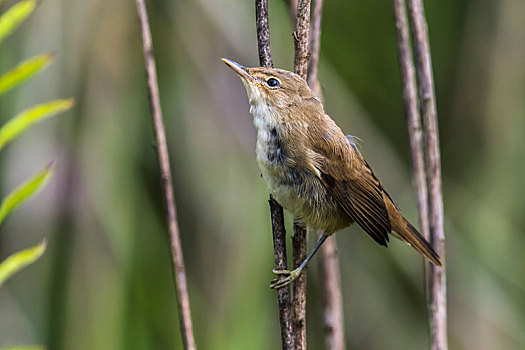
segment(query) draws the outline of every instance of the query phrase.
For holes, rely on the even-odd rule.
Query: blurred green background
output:
[[[43,192],[8,218],[0,230],[0,259],[48,237],[48,250],[40,261],[13,277],[0,290],[0,346],[15,344],[45,344],[51,349],[181,349],[161,192],[145,80],[141,42],[134,0],[44,0],[34,14],[0,47],[0,73],[38,53],[56,51],[57,59],[53,66],[27,84],[0,99],[0,123],[29,105],[61,97],[74,97],[77,103],[73,110],[35,127],[0,154],[0,197],[55,158],[57,173]],[[273,262],[267,188],[259,173],[254,154],[255,136],[243,84],[219,59],[224,56],[249,66],[258,65],[253,2],[236,0],[154,1],[148,2],[174,178],[176,200],[188,277],[196,339],[200,349],[280,349],[276,293],[268,288]],[[525,187],[522,182],[525,175],[525,2],[521,0],[459,0],[455,1],[426,1],[436,86],[442,154],[447,240],[449,339],[451,349],[525,349]],[[362,152],[406,214],[417,225],[417,219],[396,51],[393,15],[390,1],[325,1],[320,76],[328,112],[346,133],[362,138]],[[396,240],[388,250],[378,246],[355,226],[338,233],[348,349],[426,349],[428,341],[421,257]],[[271,0],[269,5],[272,49],[275,66],[291,70],[293,60],[291,26],[285,1]],[[324,348],[318,269],[314,262],[308,272],[308,339],[311,350]]]

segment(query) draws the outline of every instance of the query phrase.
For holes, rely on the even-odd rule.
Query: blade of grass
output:
[[[22,62],[12,69],[10,70],[0,77],[0,95],[21,84],[29,79],[38,73],[45,68],[52,62],[54,58],[54,54],[41,54],[43,55],[38,55],[31,58]]]
[[[37,193],[49,180],[53,173],[54,167],[53,163],[51,163],[40,172],[19,186],[6,197],[4,199],[0,205],[0,225],[8,214],[18,207],[21,203]]]
[[[9,35],[32,13],[35,8],[37,4],[37,0],[23,0],[14,5],[5,12],[0,18],[0,43]]]
[[[8,347],[4,347],[0,348],[0,350],[43,350],[47,349],[43,346],[39,345],[31,345],[27,346],[22,346]],[[0,4],[1,2],[1,0],[0,0]]]
[[[74,103],[74,99],[63,99],[41,104],[27,109],[11,119],[4,125],[0,129],[0,150],[9,142],[11,141],[28,128],[34,124],[72,107]]]
[[[41,243],[33,247],[15,253],[10,256],[0,264],[0,286],[10,277],[17,272],[34,262],[44,254],[46,247],[46,242],[44,239]]]

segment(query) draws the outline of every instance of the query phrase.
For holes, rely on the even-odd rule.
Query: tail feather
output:
[[[417,229],[412,226],[407,220],[404,220],[406,224],[406,229],[401,228],[396,230],[396,232],[402,240],[414,248],[418,252],[430,261],[437,266],[442,266],[439,255],[435,252],[433,248],[427,240],[419,233]]]
[[[418,230],[411,225],[403,216],[400,212],[397,206],[385,190],[383,196],[391,224],[392,234],[402,240],[413,248],[436,266],[442,266],[439,255],[434,250],[428,241],[420,234]]]

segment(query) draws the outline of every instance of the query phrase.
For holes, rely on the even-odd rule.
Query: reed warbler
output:
[[[259,167],[271,193],[278,202],[301,222],[320,233],[319,240],[303,263],[296,270],[273,270],[286,278],[272,280],[271,288],[284,287],[296,279],[321,245],[331,234],[356,222],[373,239],[379,244],[386,247],[391,234],[405,242],[435,265],[441,266],[440,259],[429,243],[402,215],[399,208],[384,188],[358,149],[354,137],[345,135],[332,119],[325,113],[322,103],[301,77],[286,70],[262,67],[247,68],[226,58],[221,60],[239,75],[246,89],[257,133],[256,154]]]

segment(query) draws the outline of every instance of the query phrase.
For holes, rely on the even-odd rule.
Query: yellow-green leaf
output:
[[[14,87],[22,83],[30,78],[42,70],[50,64],[54,60],[54,55],[50,54],[42,54],[31,58],[19,64],[14,68],[4,74],[0,79],[0,94],[2,94]]]
[[[43,346],[39,345],[27,345],[25,346],[8,347],[4,347],[0,348],[0,350],[43,350],[47,349]],[[0,1],[1,3],[1,0]]]
[[[40,172],[19,186],[14,190],[4,199],[0,205],[0,225],[10,212],[11,212],[24,201],[36,193],[49,181],[53,173],[54,167],[53,163],[51,163]]]
[[[40,244],[13,254],[1,263],[0,264],[0,286],[10,277],[15,273],[32,263],[42,256],[45,251],[46,247],[46,242],[44,239]]]
[[[0,150],[8,143],[29,127],[42,120],[64,111],[72,107],[74,103],[74,99],[62,99],[38,105],[25,110],[10,120],[0,128]]]
[[[5,12],[0,18],[0,43],[17,28],[21,23],[24,20],[32,13],[36,6],[37,2],[36,0],[22,0],[14,5]]]

